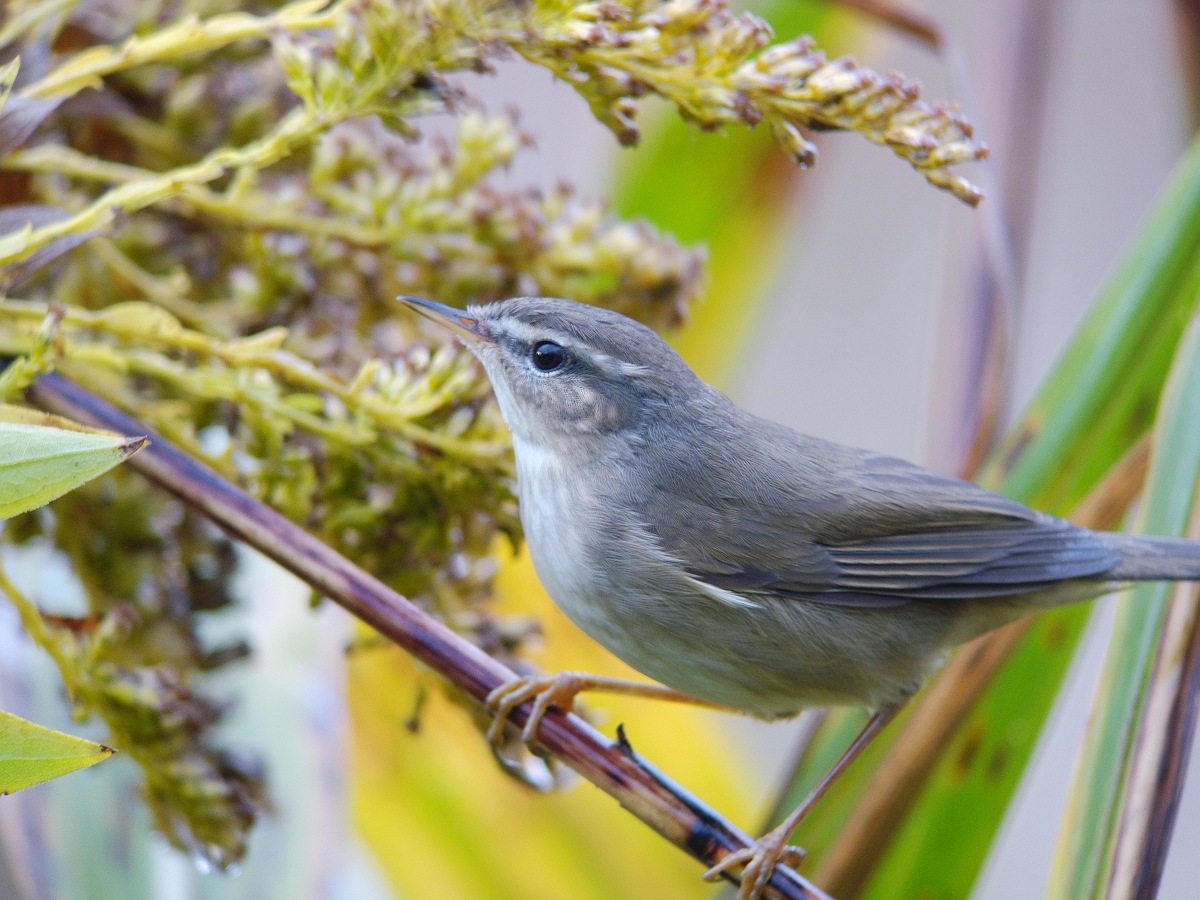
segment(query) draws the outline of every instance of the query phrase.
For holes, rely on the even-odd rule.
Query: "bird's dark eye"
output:
[[[556,343],[548,341],[541,341],[534,346],[532,356],[534,364],[540,371],[549,372],[558,369],[563,366],[567,359],[567,353],[563,347]]]

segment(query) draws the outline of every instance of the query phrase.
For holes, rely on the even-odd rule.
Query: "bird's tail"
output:
[[[1122,561],[1104,577],[1120,581],[1168,580],[1200,580],[1200,541],[1176,538],[1147,536],[1118,533],[1105,533],[1100,536],[1121,554]]]

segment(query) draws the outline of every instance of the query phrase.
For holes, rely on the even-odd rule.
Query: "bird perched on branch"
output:
[[[664,687],[574,673],[517,679],[492,693],[492,740],[498,739],[510,712],[523,702],[534,703],[523,736],[535,741],[539,722],[551,705],[569,710],[578,691],[595,689],[699,702],[773,719],[819,705],[857,704],[876,710],[863,732],[810,796],[777,828],[705,873],[709,878],[742,866],[740,900],[759,896],[777,864],[803,858],[787,840],[811,805],[918,687],[946,649],[1032,612],[1090,599],[1128,581],[1200,579],[1200,542],[1089,531],[968,483],[880,454],[833,444],[749,414],[708,385],[652,330],[621,314],[560,299],[518,298],[462,311],[423,299],[401,297],[414,310],[451,330],[482,361],[513,436],[521,517],[535,569],[554,602],[592,638]]]

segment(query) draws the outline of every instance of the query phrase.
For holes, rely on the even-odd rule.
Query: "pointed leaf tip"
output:
[[[131,437],[83,427],[77,424],[19,407],[0,405],[0,518],[7,518],[42,506],[118,464],[145,445],[147,437]]]
[[[150,442],[148,436],[141,436],[128,439],[119,449],[122,451],[122,458],[125,459],[135,454]]]
[[[0,797],[98,763],[116,752],[113,748],[43,727],[0,710]]]

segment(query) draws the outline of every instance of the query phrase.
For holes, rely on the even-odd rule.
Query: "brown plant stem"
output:
[[[986,161],[980,178],[990,199],[980,221],[981,234],[975,268],[972,303],[977,311],[975,353],[968,369],[972,384],[964,400],[970,407],[961,418],[966,426],[964,433],[955,436],[955,450],[964,456],[957,468],[961,477],[972,478],[996,442],[1007,408],[1011,374],[1013,322],[1018,298],[1018,255],[1009,221],[1024,221],[1025,216],[1011,217],[1006,210],[995,164]],[[852,9],[918,42],[940,55],[952,86],[966,110],[975,107],[965,58],[936,17],[922,10],[881,0],[828,0],[835,5]],[[1020,71],[1033,73],[1028,80],[1045,82],[1043,68],[1030,64]]]
[[[1191,123],[1193,127],[1200,127],[1200,0],[1175,0],[1174,7],[1176,27],[1175,31],[1179,52],[1181,73],[1186,93]]]
[[[1016,14],[1019,30],[1011,45],[1020,64],[1010,67],[1009,103],[1002,111],[1008,132],[1012,132],[1003,165],[992,163],[981,177],[986,189],[996,200],[980,223],[981,239],[969,296],[962,299],[972,305],[982,323],[978,346],[979,362],[968,370],[979,373],[968,401],[973,402],[972,430],[960,471],[973,478],[997,443],[1008,410],[1013,370],[1014,341],[1023,293],[1023,275],[1028,263],[1041,140],[1047,117],[1047,97],[1052,41],[1059,28],[1060,11],[1056,5],[1025,1]],[[968,110],[973,110],[966,61],[954,43],[944,38],[942,51],[953,85],[964,92],[962,101]]]
[[[858,896],[873,874],[880,847],[886,846],[908,813],[954,735],[1034,620],[1028,617],[973,640],[960,649],[914,707],[892,747],[863,790],[862,797],[823,860],[813,879],[837,897]],[[1133,444],[1077,509],[1072,520],[1089,528],[1111,527],[1141,489],[1148,469],[1149,436]]]
[[[147,429],[145,425],[61,375],[51,374],[40,377],[27,394],[35,405],[80,422],[126,434],[149,434],[150,444],[128,462],[146,478],[180,498],[236,538],[258,550],[425,663],[478,702],[516,675],[471,643],[298,526]],[[551,709],[540,726],[539,744],[601,789],[669,841],[709,867],[751,843],[747,836],[712,810],[661,775],[632,751],[608,740],[577,717]],[[827,897],[793,870],[779,868],[768,886],[767,897],[800,900]],[[515,710],[510,718],[519,726],[527,720],[528,703]]]
[[[945,36],[940,23],[936,17],[922,10],[893,4],[882,0],[833,0],[838,5],[852,9],[877,20],[912,38],[934,50],[939,50],[944,46]]]

